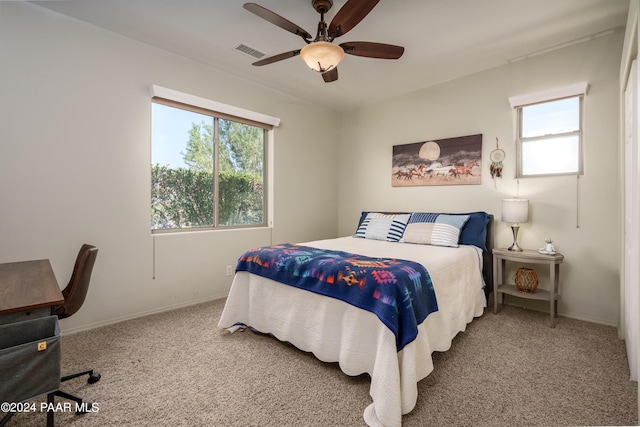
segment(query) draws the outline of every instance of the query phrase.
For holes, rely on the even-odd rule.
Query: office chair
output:
[[[94,245],[83,244],[76,259],[72,275],[68,284],[63,290],[64,303],[56,307],[52,310],[52,315],[57,315],[59,319],[67,318],[76,313],[82,306],[86,297],[94,264],[97,256],[98,250]],[[86,401],[83,406],[83,399],[79,397],[59,389],[54,395],[77,402],[76,407],[81,409],[77,413],[84,413],[91,409],[92,404]],[[101,375],[93,370],[86,370],[68,375],[62,376],[60,381],[63,382],[85,375],[89,376],[87,383],[92,384],[100,380]],[[52,399],[53,395],[48,397]]]

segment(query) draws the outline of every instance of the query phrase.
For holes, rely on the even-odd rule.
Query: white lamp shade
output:
[[[502,221],[505,222],[518,224],[519,223],[526,223],[528,220],[528,199],[502,199]]]
[[[339,46],[325,41],[318,41],[309,44],[303,47],[300,52],[300,56],[309,67],[314,70],[320,72],[324,72],[336,67],[343,58],[345,54],[343,49]]]

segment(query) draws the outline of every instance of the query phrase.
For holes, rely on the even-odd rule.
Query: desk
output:
[[[64,303],[64,298],[50,264],[49,260],[39,260],[5,263],[0,264],[0,324],[4,324],[34,318],[47,316],[51,315],[51,307]]]

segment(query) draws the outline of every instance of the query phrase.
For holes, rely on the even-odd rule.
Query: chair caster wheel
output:
[[[101,374],[99,373],[94,373],[89,377],[87,381],[89,384],[93,384],[99,381],[101,377]]]

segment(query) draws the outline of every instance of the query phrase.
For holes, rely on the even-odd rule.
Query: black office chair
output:
[[[77,256],[71,278],[67,286],[63,289],[64,303],[56,307],[52,310],[52,314],[57,316],[61,319],[68,317],[76,313],[82,306],[86,297],[94,264],[97,256],[98,250],[94,245],[83,244]],[[77,402],[77,408],[82,408],[77,413],[84,413],[91,409],[92,404],[89,401],[84,403],[82,398],[61,390],[59,390],[53,393],[54,395]],[[89,376],[87,382],[92,384],[100,380],[101,375],[93,370],[86,370],[61,377],[61,383],[85,375]],[[50,401],[54,396],[49,396]]]

